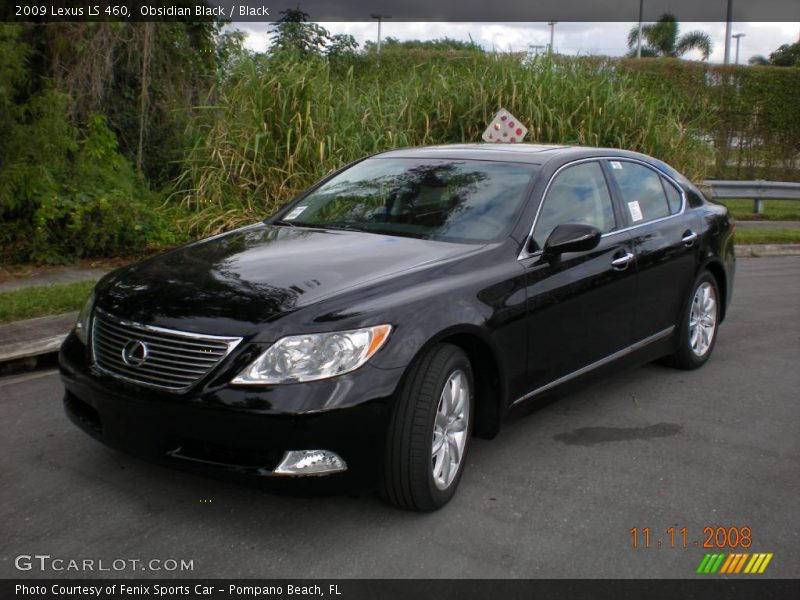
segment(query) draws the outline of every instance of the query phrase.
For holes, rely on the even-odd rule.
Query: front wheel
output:
[[[688,306],[678,325],[680,334],[680,344],[678,350],[669,357],[669,362],[674,366],[684,369],[696,369],[703,365],[709,358],[715,345],[720,313],[719,291],[716,279],[710,272],[706,271],[698,276],[688,300]]]
[[[468,358],[461,348],[447,344],[440,344],[434,347],[413,365],[397,398],[388,434],[382,495],[390,503],[403,508],[420,511],[436,510],[448,502],[454,494],[463,472],[472,427],[474,398],[472,369]]]

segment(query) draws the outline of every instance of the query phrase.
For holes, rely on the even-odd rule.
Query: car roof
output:
[[[569,149],[571,146],[539,144],[528,144],[522,143],[510,144],[473,143],[467,144],[433,145],[434,146],[414,147],[387,151],[379,154],[380,157],[403,158],[436,158],[488,160],[542,164],[550,159],[556,152]]]
[[[637,158],[652,161],[652,158],[638,153],[617,149],[567,145],[518,143],[514,144],[480,143],[463,144],[438,145],[391,150],[380,153],[376,156],[387,158],[429,158],[487,160],[526,163],[542,165],[556,158],[567,158],[571,159],[598,156],[613,156]]]
[[[666,174],[682,185],[693,185],[683,175],[664,162],[651,156],[637,152],[615,148],[610,148],[570,145],[514,143],[499,144],[495,143],[471,143],[463,144],[437,145],[390,150],[372,155],[378,158],[418,158],[497,161],[533,164],[548,169],[555,169],[571,161],[595,158],[609,158],[632,159],[644,162]]]

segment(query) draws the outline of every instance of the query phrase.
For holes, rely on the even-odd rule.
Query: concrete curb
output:
[[[736,220],[736,226],[746,229],[800,229],[800,221],[784,221],[764,220],[750,221]]]
[[[783,256],[800,255],[800,244],[753,244],[751,245],[736,245],[735,248],[736,255],[739,257],[760,257]]]
[[[0,364],[22,360],[57,352],[61,344],[74,325],[78,312],[62,314],[14,322],[0,326],[0,340],[4,341],[0,349]],[[735,250],[738,257],[762,257],[800,255],[800,244],[767,244],[765,245],[736,245]]]
[[[736,226],[745,229],[800,229],[800,221],[743,221],[737,218],[736,222]]]
[[[4,341],[0,347],[0,363],[15,361],[56,352],[74,325],[78,311],[68,313],[25,320],[0,325],[0,339]]]

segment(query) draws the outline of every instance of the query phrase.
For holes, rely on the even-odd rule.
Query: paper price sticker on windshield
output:
[[[512,115],[505,109],[501,109],[496,115],[483,134],[482,139],[487,142],[500,143],[517,143],[521,142],[529,130],[520,123],[518,119]]]
[[[633,221],[635,222],[639,221],[643,219],[643,215],[638,201],[634,201],[628,203],[629,212]]]
[[[306,210],[307,206],[297,206],[287,214],[284,218],[286,220],[292,220],[297,218],[302,212]]]

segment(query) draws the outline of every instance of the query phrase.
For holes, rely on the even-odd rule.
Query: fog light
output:
[[[273,474],[278,475],[311,476],[326,475],[344,471],[347,469],[345,461],[335,453],[327,450],[292,450],[285,453],[279,465],[274,469]]]

